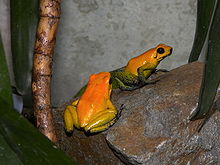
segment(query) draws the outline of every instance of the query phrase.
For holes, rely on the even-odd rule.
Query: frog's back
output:
[[[91,117],[91,116],[100,111],[103,110],[103,106],[106,106],[106,99],[108,99],[109,95],[109,85],[110,73],[108,72],[102,72],[100,73],[91,75],[86,89],[82,96],[81,95],[80,100],[77,106],[77,112],[79,120],[79,122],[82,127],[88,123]]]

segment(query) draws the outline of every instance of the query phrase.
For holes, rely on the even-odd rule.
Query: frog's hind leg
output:
[[[114,124],[117,120],[117,118],[112,119],[110,122],[109,122],[101,126],[95,128],[91,128],[88,132],[92,133],[96,133],[101,132],[106,130]]]
[[[101,132],[107,129],[111,126],[116,122],[118,118],[117,117],[117,110],[113,104],[112,104],[110,100],[106,102],[108,103],[107,109],[104,110],[95,115],[93,119],[91,121],[84,129],[86,132],[93,133]]]
[[[68,132],[72,132],[73,130],[74,125],[77,128],[81,127],[79,125],[79,124],[77,116],[76,107],[76,103],[77,105],[78,100],[75,101],[71,104],[73,105],[68,105],[65,110],[64,112],[64,116],[65,130]]]

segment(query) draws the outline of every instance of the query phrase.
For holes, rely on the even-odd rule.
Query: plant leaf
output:
[[[12,106],[12,97],[10,81],[7,67],[4,50],[2,40],[0,35],[0,76],[0,107],[1,111],[7,113],[5,110],[6,109],[10,109]],[[17,165],[18,164],[23,164],[14,152],[6,142],[1,134],[0,135],[0,163],[3,164],[8,165],[13,164]]]
[[[204,74],[201,88],[200,92],[200,96],[198,106],[196,112],[192,117],[191,120],[196,120],[196,119],[204,117],[212,107],[215,96],[219,85],[220,79],[220,38],[219,40],[220,32],[220,1],[217,1],[216,8],[213,18],[213,21],[210,29],[210,33],[208,45],[208,49],[204,71]]]
[[[31,98],[31,80],[32,62],[34,46],[36,31],[38,19],[38,15],[39,1],[37,0],[11,0],[10,2],[11,12],[11,42],[13,62],[13,66],[15,78],[16,85],[17,89],[20,94],[25,95],[24,102],[24,104],[31,103],[32,99]]]
[[[0,163],[6,165],[19,165],[23,164],[18,157],[10,147],[4,139],[2,135],[0,133],[0,154],[1,152],[0,157]]]
[[[215,6],[215,0],[198,0],[197,3],[197,16],[196,31],[193,45],[188,62],[190,63],[194,61],[197,61],[200,55],[201,50],[202,50],[208,32],[209,26],[211,22],[212,14],[214,10]]]
[[[42,134],[38,132],[38,130],[29,123],[24,117],[20,115],[16,112],[12,110],[7,112],[10,112],[8,113],[4,113],[4,115],[1,111],[0,122],[0,132],[4,139],[14,152],[24,164],[31,164],[35,165],[44,164],[75,164],[64,152],[59,149],[48,139]]]
[[[1,36],[0,34],[0,104],[3,104],[4,101],[6,105],[11,108],[12,106],[12,93],[11,89],[10,80],[8,72],[8,70],[6,62],[4,50],[2,41]]]

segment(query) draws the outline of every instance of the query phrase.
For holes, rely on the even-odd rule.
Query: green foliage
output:
[[[21,162],[24,164],[37,164],[35,165],[42,164],[74,164],[74,163],[70,158],[66,156],[64,152],[58,149],[57,148],[52,142],[43,135],[25,119],[20,115],[16,112],[12,110],[9,110],[11,111],[3,114],[2,113],[1,111],[0,122],[0,134],[4,139],[5,146],[8,148],[9,152],[11,152],[11,156],[19,159],[20,161],[17,162]]]
[[[16,86],[19,93],[23,95],[24,100],[24,104],[30,106],[31,100],[32,102],[31,95],[31,82],[32,60],[34,47],[35,37],[38,20],[38,15],[39,1],[37,0],[11,0],[10,3],[11,11],[10,9],[11,15],[11,45],[13,61],[13,66],[15,77]]]
[[[5,58],[4,50],[2,41],[1,36],[0,34],[0,65],[1,63],[0,68],[0,105],[4,103],[6,104],[8,108],[11,108],[12,106],[12,93],[11,89],[10,80],[8,72],[8,70]]]
[[[208,22],[212,23],[208,26],[210,26],[210,32],[208,33],[208,29],[206,29],[206,34],[209,34],[207,37],[208,37],[208,50],[205,63],[204,74],[202,83],[200,91],[200,94],[198,106],[195,112],[191,117],[191,120],[195,120],[203,117],[208,113],[212,106],[217,90],[220,80],[220,73],[219,75],[220,69],[220,38],[219,40],[220,32],[220,20],[219,22],[220,14],[220,2],[216,0],[216,4],[215,9],[214,7],[212,11],[213,13],[213,19]],[[207,15],[210,14],[210,10],[203,7],[203,12],[207,14]],[[200,0],[197,2],[202,2],[202,0]],[[213,3],[211,0],[209,4]],[[198,16],[198,18],[202,19],[202,18]],[[199,48],[202,45],[198,45]],[[201,43],[203,42],[199,43],[197,44],[203,44]],[[201,36],[197,36],[195,37],[199,37]],[[195,40],[199,40],[197,39],[195,38]],[[198,53],[197,55],[194,56],[198,56]]]
[[[6,63],[4,51],[2,42],[1,35],[0,38],[0,79],[0,111],[3,113],[7,108],[8,110],[12,108],[12,96],[10,82],[8,71]],[[18,164],[22,164],[20,160],[9,145],[7,143],[3,137],[1,133],[0,135],[0,163],[3,164],[13,164],[17,165]]]
[[[1,65],[0,66],[0,154],[0,164],[37,164],[35,165],[42,164],[75,164],[70,158],[66,156],[64,152],[56,148],[56,146],[43,135],[22,116],[12,109],[12,101],[10,81],[5,58],[4,53],[1,37],[0,38],[0,61]]]
[[[0,153],[0,163],[5,165],[9,164],[7,165],[21,165],[23,164],[16,154],[12,149],[7,143],[2,135],[0,133],[0,149],[1,147],[0,151],[1,155]]]
[[[195,37],[192,50],[189,58],[189,62],[197,61],[198,59],[206,38],[211,21],[212,16],[215,5],[215,0],[198,0],[197,3],[197,21]]]

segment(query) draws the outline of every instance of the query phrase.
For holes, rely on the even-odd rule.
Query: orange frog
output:
[[[116,70],[110,72],[113,86],[113,89],[118,88],[122,89],[123,90],[132,90],[140,87],[148,83],[147,80],[152,73],[156,71],[156,68],[160,62],[161,61],[172,53],[172,47],[168,46],[164,44],[160,44],[154,48],[151,49],[140,55],[129,60],[126,66]]]
[[[85,90],[80,98],[72,103],[72,105],[68,105],[65,110],[64,112],[64,116],[65,128],[67,132],[72,132],[74,127],[79,128],[77,129],[82,129],[86,132],[93,133],[100,132],[105,130],[115,123],[116,121],[118,111],[112,103],[110,99],[111,92],[112,90],[112,86],[110,83],[110,78],[111,76],[109,72],[103,72],[96,74],[92,74],[89,79],[88,83]]]

